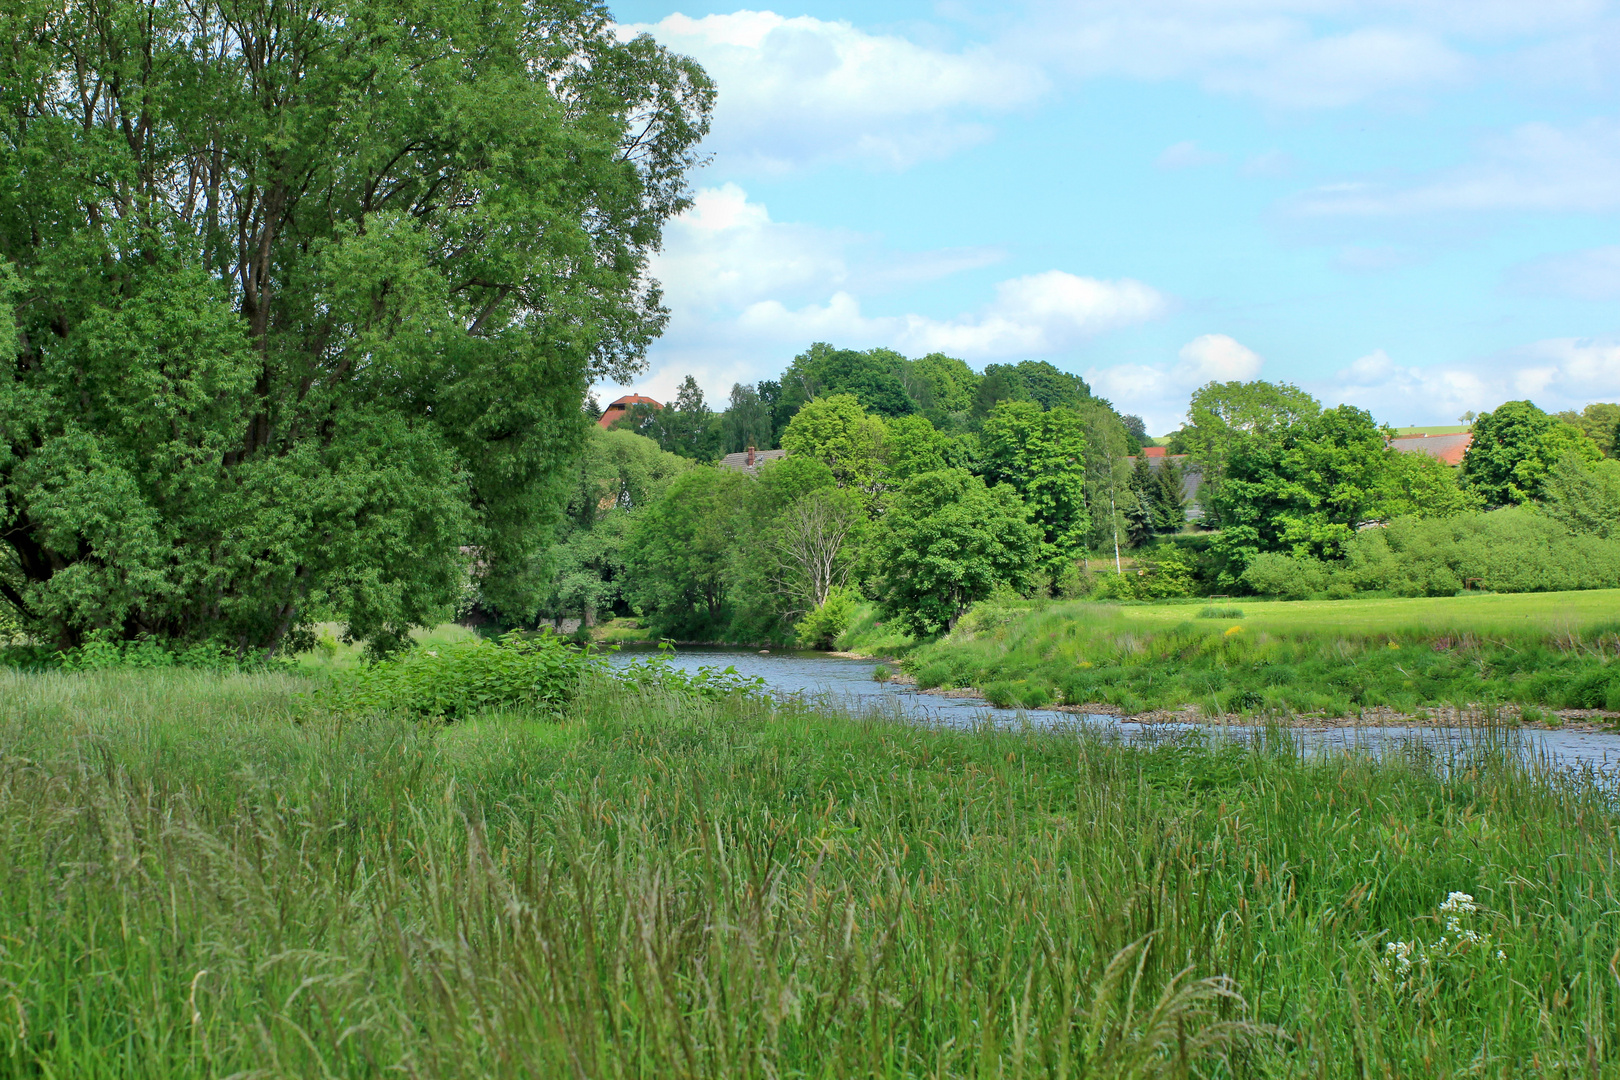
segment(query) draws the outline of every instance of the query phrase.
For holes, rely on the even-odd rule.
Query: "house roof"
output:
[[[1144,446],[1142,450],[1143,455],[1149,458],[1159,458],[1167,456],[1168,452],[1167,447],[1155,446]]]
[[[654,410],[663,408],[663,404],[645,395],[631,394],[622,396],[606,406],[598,422],[598,426],[605,429],[621,417],[633,406],[639,404],[645,404],[651,406]]]
[[[781,449],[769,449],[763,450],[743,451],[725,455],[718,463],[721,468],[754,473],[765,463],[785,457],[787,452]]]
[[[1453,434],[1426,436],[1422,435],[1401,437],[1390,440],[1388,445],[1395,450],[1412,453],[1426,453],[1448,465],[1455,466],[1460,464],[1472,441],[1472,431]]]

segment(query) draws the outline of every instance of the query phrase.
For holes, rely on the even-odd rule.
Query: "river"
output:
[[[923,693],[908,685],[874,680],[875,661],[841,658],[818,652],[775,650],[767,652],[722,647],[687,646],[676,650],[670,662],[683,669],[730,666],[746,676],[762,678],[772,693],[808,697],[854,713],[877,713],[945,726],[968,727],[984,724],[1068,728],[1082,725],[1132,741],[1158,741],[1200,728],[1226,736],[1246,737],[1258,729],[1238,725],[1142,724],[1109,716],[1047,710],[997,709],[982,700]],[[1470,729],[1423,726],[1362,726],[1335,728],[1298,728],[1293,733],[1307,752],[1329,752],[1349,749],[1376,750],[1422,743],[1444,755],[1480,736]],[[1523,752],[1569,766],[1589,765],[1606,773],[1620,775],[1620,733],[1554,729],[1518,729],[1510,734]],[[626,649],[614,655],[613,663],[648,655],[645,649]]]

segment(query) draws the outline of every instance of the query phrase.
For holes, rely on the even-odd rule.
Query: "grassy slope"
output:
[[[1036,706],[1057,700],[1073,704],[1107,704],[1129,712],[1196,705],[1210,712],[1288,711],[1346,716],[1373,705],[1409,710],[1438,706],[1510,703],[1569,708],[1620,708],[1620,590],[1550,594],[1479,595],[1450,598],[1309,602],[1201,601],[1176,605],[1120,606],[1077,603],[977,609],[946,639],[918,647],[907,656],[907,666],[924,686],[978,686],[995,700]]]
[[[0,1060],[10,1074],[93,1076],[516,1076],[1563,1076],[1620,1070],[1620,998],[1609,965],[1620,926],[1613,789],[1517,765],[1482,746],[1461,757],[1303,762],[1288,750],[1131,749],[1065,734],[950,733],[737,703],[701,707],[596,688],[561,726],[509,715],[440,730],[379,718],[338,722],[306,713],[299,678],[163,672],[0,676],[0,955]],[[1439,938],[1436,903],[1453,889],[1472,892],[1489,910],[1469,922],[1497,941],[1428,971],[1404,991],[1381,977],[1381,943]],[[1226,1066],[1199,1051],[1224,1035],[1237,1040]]]
[[[1225,621],[1254,631],[1326,633],[1367,636],[1418,631],[1486,634],[1553,633],[1564,631],[1586,631],[1620,624],[1620,590],[1590,590],[1555,593],[1490,594],[1476,593],[1440,598],[1385,598],[1327,601],[1259,601],[1248,598],[1228,600],[1191,600],[1185,603],[1122,607],[1121,612],[1129,623],[1147,628],[1165,627],[1196,617],[1208,607],[1241,609],[1242,617]]]

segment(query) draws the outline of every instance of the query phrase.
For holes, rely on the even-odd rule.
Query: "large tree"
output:
[[[1478,417],[1473,424],[1473,439],[1461,463],[1462,481],[1489,505],[1516,504],[1541,498],[1547,475],[1562,458],[1571,453],[1588,462],[1602,457],[1598,446],[1579,428],[1550,416],[1529,401],[1510,401]]]
[[[1043,533],[1039,560],[1055,572],[1082,553],[1088,542],[1092,521],[1086,499],[1087,439],[1084,421],[1076,411],[1061,407],[1044,413],[1035,401],[1000,402],[985,420],[981,438],[982,472],[989,483],[1009,484],[1017,491]]]
[[[1172,436],[1170,453],[1190,455],[1197,463],[1201,474],[1206,516],[1213,521],[1222,504],[1215,497],[1224,479],[1229,456],[1249,437],[1264,439],[1316,416],[1322,411],[1319,403],[1305,391],[1286,383],[1228,381],[1224,383],[1211,382],[1200,387],[1190,398],[1187,424]]]
[[[0,254],[17,270],[5,289],[17,326],[0,343],[0,535],[13,558],[0,566],[0,594],[37,630],[66,646],[89,630],[223,640],[243,650],[270,650],[299,637],[317,606],[346,620],[354,635],[387,643],[453,601],[475,547],[485,596],[510,611],[536,603],[535,548],[546,540],[585,427],[580,405],[588,381],[632,373],[665,318],[646,270],[664,222],[686,204],[685,179],[714,97],[703,71],[644,37],[621,41],[605,7],[587,0],[338,0],[236,0],[195,4],[172,0],[14,0],[0,15]]]
[[[1029,511],[1010,485],[985,486],[984,480],[961,469],[945,469],[916,476],[902,488],[883,520],[883,533],[874,552],[874,583],[883,611],[915,634],[928,634],[950,629],[973,602],[988,597],[999,584],[1022,588],[1035,565],[1040,539],[1040,529],[1029,521]]]

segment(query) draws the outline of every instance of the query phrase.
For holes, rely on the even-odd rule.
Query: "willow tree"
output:
[[[545,543],[583,433],[580,405],[588,381],[632,373],[666,317],[645,268],[665,222],[686,205],[686,178],[714,101],[701,68],[642,37],[622,42],[603,7],[585,0],[15,0],[0,11],[0,252],[9,332],[0,343],[0,594],[35,631],[68,645],[90,630],[226,641],[246,652],[295,645],[316,610],[335,613],[360,637],[384,643],[442,612],[476,565],[485,598],[510,611],[533,605],[535,549]]]

